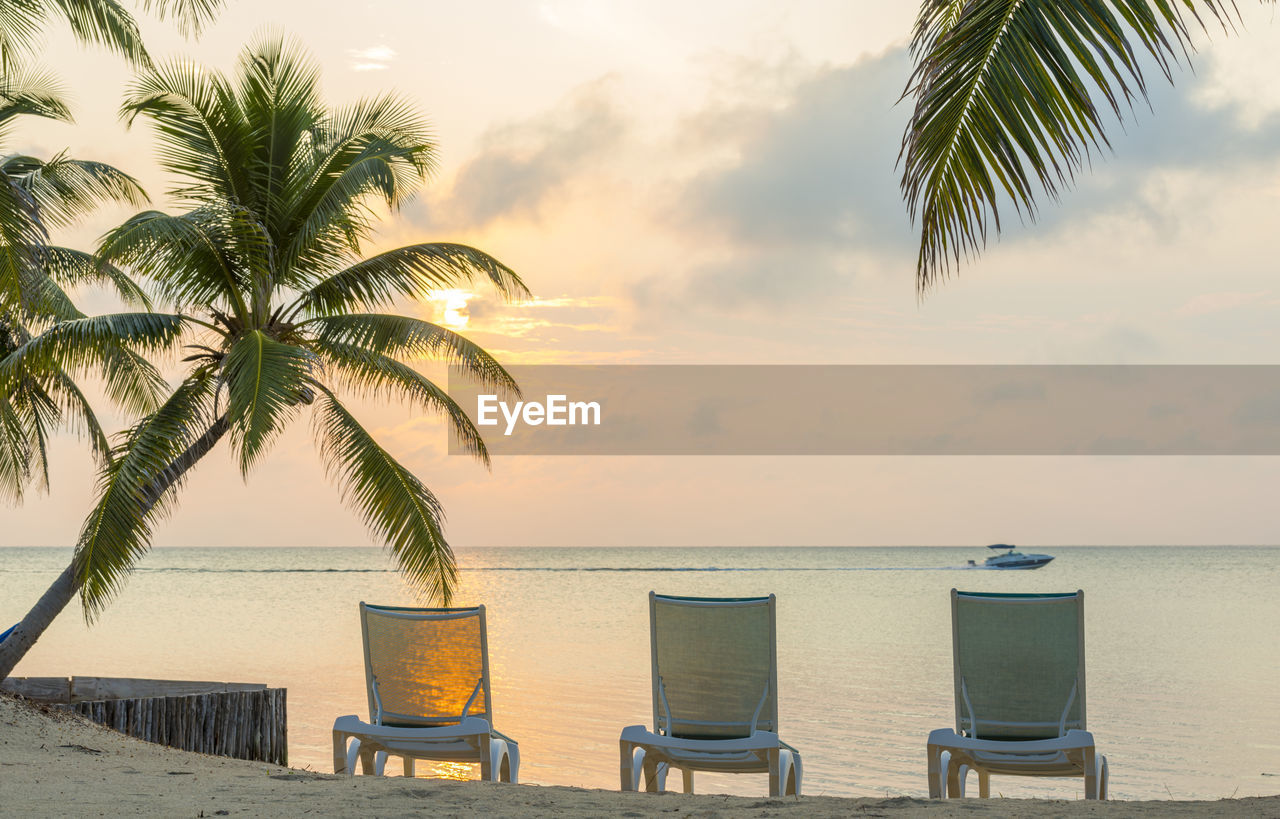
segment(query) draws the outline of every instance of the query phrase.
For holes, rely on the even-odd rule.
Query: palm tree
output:
[[[0,362],[54,321],[82,317],[63,288],[91,282],[114,284],[127,301],[145,304],[145,296],[113,266],[95,264],[89,254],[49,245],[49,230],[66,225],[103,202],[117,201],[139,206],[146,198],[135,180],[110,166],[58,155],[48,160],[17,154],[0,156]],[[65,424],[87,435],[100,460],[109,452],[105,435],[72,372],[57,366],[37,369],[10,366],[0,384],[0,496],[18,503],[31,483],[47,489],[47,443],[53,430]],[[157,406],[163,381],[151,366],[127,349],[106,346],[97,359],[115,398],[133,412],[149,412]],[[69,121],[70,115],[54,84],[44,75],[11,76],[0,88],[0,144],[6,142],[16,121],[25,115]]]
[[[148,296],[169,312],[131,312],[61,321],[20,346],[0,369],[102,366],[100,351],[124,349],[153,355],[187,348],[185,375],[157,408],[120,436],[99,478],[97,503],[82,527],[73,562],[0,648],[1,679],[78,591],[89,620],[121,589],[130,570],[149,548],[153,521],[174,507],[184,476],[224,437],[246,477],[285,428],[309,408],[319,453],[347,502],[382,539],[404,575],[424,593],[447,602],[455,585],[455,563],[443,531],[443,509],[426,486],[376,441],[342,401],[342,395],[396,399],[445,416],[467,450],[488,464],[484,443],[460,406],[406,361],[423,356],[446,360],[492,388],[515,393],[517,386],[493,356],[458,334],[417,318],[378,311],[399,300],[486,279],[509,299],[529,294],[516,273],[480,250],[457,244],[415,244],[364,258],[360,249],[375,229],[375,204],[394,209],[406,201],[434,169],[435,150],[423,119],[406,100],[388,93],[333,110],[321,100],[316,66],[295,48],[273,38],[245,49],[233,78],[180,61],[148,71],[134,85],[121,111],[127,122],[147,117],[156,127],[161,164],[180,181],[170,192],[185,209],[182,213],[141,212],[104,236],[95,261],[131,270]]]
[[[41,42],[40,36],[52,19],[59,18],[66,23],[77,40],[84,44],[106,47],[138,65],[149,65],[150,61],[135,18],[122,4],[112,0],[7,0],[0,3],[0,71],[7,73],[15,64],[35,55]],[[172,19],[184,35],[194,36],[213,20],[226,0],[143,0],[142,7],[162,19]]]
[[[1001,231],[1000,207],[1012,207],[1020,217],[1036,219],[1038,192],[1056,200],[1095,151],[1109,146],[1102,119],[1107,108],[1119,120],[1136,99],[1147,99],[1147,84],[1139,61],[1147,56],[1170,82],[1172,67],[1189,54],[1191,30],[1211,18],[1228,28],[1238,18],[1231,0],[923,0],[910,46],[916,65],[902,97],[914,99],[914,108],[904,134],[900,159],[904,169],[901,185],[908,208],[921,230],[916,282],[922,294],[961,261],[982,252],[990,230]]]

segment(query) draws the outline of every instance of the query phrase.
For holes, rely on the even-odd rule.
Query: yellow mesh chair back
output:
[[[392,726],[437,726],[458,723],[466,716],[479,717],[493,722],[484,607],[443,609],[396,608],[360,603],[368,694],[371,723]]]

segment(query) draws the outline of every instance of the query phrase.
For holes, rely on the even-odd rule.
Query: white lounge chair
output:
[[[653,720],[654,732],[639,724],[623,729],[620,739],[622,790],[637,790],[643,773],[646,791],[663,791],[668,770],[675,767],[683,772],[684,793],[692,793],[694,771],[769,773],[769,795],[800,794],[802,769],[799,752],[779,739],[777,711],[776,608],[775,597],[728,599],[660,596],[650,592]]]
[[[365,774],[382,775],[388,755],[403,758],[405,775],[413,776],[415,760],[479,762],[482,780],[518,782],[519,754],[517,743],[493,729],[485,608],[421,609],[367,605],[360,603],[370,722],[364,722],[354,715],[339,717],[333,727],[334,773],[354,773],[357,757]]]
[[[1108,771],[1105,757],[1096,753],[1094,737],[1086,729],[1086,706],[1083,592],[1034,595],[959,592],[952,589],[952,616],[956,728],[933,730],[927,743],[929,795],[942,799],[944,792],[951,797],[964,796],[968,771],[977,771],[980,797],[989,797],[991,774],[1060,777],[1083,776],[1086,799],[1106,799]]]

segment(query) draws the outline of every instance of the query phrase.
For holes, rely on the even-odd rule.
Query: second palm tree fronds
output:
[[[88,254],[49,244],[50,230],[65,226],[105,201],[142,205],[146,198],[134,179],[110,166],[60,155],[48,160],[17,154],[0,156],[0,362],[4,362],[54,321],[83,318],[63,288],[88,283],[114,284],[125,301],[145,305],[145,296],[123,273],[108,265],[95,264]],[[41,367],[23,366],[6,362],[0,384],[0,497],[19,502],[30,483],[47,486],[47,446],[51,433],[66,424],[87,436],[100,459],[107,455],[107,440],[72,371],[54,363]],[[146,361],[127,347],[104,346],[98,353],[96,372],[105,372],[112,395],[134,412],[149,412],[157,406],[164,380]],[[7,77],[0,89],[0,144],[7,142],[13,125],[22,116],[70,120],[70,114],[48,77],[28,74]]]
[[[428,596],[447,603],[455,585],[455,561],[443,531],[443,510],[431,491],[363,428],[345,402],[345,395],[394,399],[445,416],[469,451],[487,463],[484,441],[450,396],[410,365],[413,359],[430,358],[461,366],[480,382],[507,393],[518,389],[504,369],[488,352],[451,330],[414,317],[386,312],[396,301],[483,280],[511,299],[528,295],[515,272],[480,250],[457,244],[416,244],[365,257],[360,250],[375,229],[375,206],[398,208],[434,168],[434,147],[424,121],[411,104],[394,95],[380,95],[343,108],[329,108],[320,98],[318,69],[299,49],[272,38],[245,49],[234,77],[178,62],[150,70],[136,82],[121,112],[129,123],[142,116],[157,129],[161,165],[179,181],[171,193],[188,208],[180,213],[142,212],[105,235],[96,261],[131,271],[161,312],[125,313],[62,321],[17,349],[9,362],[91,367],[100,344],[154,352],[188,350],[186,373],[164,401],[120,437],[98,483],[98,500],[81,531],[67,585],[79,589],[87,618],[92,618],[120,589],[135,562],[148,550],[154,521],[172,506],[187,471],[225,437],[245,475],[264,457],[283,429],[309,409],[320,456],[351,507],[386,544],[403,574]],[[0,647],[0,678],[12,668],[9,637]]]
[[[901,145],[902,193],[921,232],[916,283],[923,292],[961,260],[981,252],[992,229],[1001,230],[1001,207],[1014,209],[1020,217],[1036,218],[1038,193],[1055,199],[1096,151],[1109,146],[1104,121],[1108,109],[1118,120],[1135,99],[1146,99],[1147,85],[1141,63],[1147,58],[1170,80],[1172,66],[1191,48],[1191,31],[1210,18],[1231,26],[1236,6],[1229,0],[923,0],[910,47],[916,64],[904,94],[915,103]]]

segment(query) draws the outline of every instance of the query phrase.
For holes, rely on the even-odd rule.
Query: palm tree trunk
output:
[[[63,571],[18,625],[0,644],[0,681],[8,676],[16,665],[75,596],[81,585],[74,559],[72,563]],[[161,474],[160,478],[149,487],[145,495],[145,513],[189,470],[212,449],[228,430],[229,424],[225,415],[218,418],[205,433],[172,462]]]

